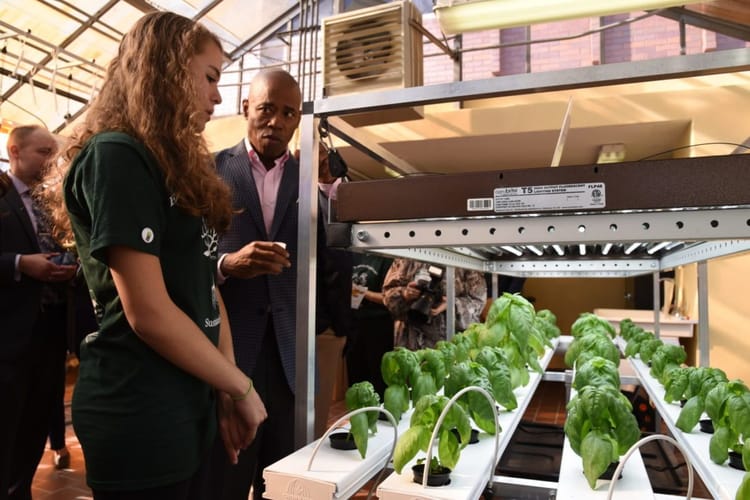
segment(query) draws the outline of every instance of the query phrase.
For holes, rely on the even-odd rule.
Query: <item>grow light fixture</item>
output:
[[[597,17],[619,13],[672,7],[685,4],[684,0],[537,0],[436,0],[434,12],[444,34],[455,34],[474,31],[521,26],[578,18]]]
[[[582,256],[586,255],[586,245],[584,244],[579,244],[579,254]]]
[[[646,251],[650,255],[651,255],[664,248],[671,244],[670,240],[665,242],[661,242],[654,245]]]
[[[555,251],[559,256],[563,256],[564,255],[564,251],[560,246],[555,244],[556,245],[552,245]]]
[[[539,249],[539,248],[533,245],[526,245],[526,248],[534,253],[538,256],[542,256],[543,255],[543,251]]]
[[[640,242],[637,242],[633,243],[625,249],[624,254],[627,255],[631,254],[634,250],[638,248],[641,244]]]
[[[602,249],[601,253],[605,256],[608,255],[608,254],[611,249],[613,245],[612,243],[606,243]]]
[[[523,252],[512,246],[501,246],[500,248],[505,251],[513,254],[519,257],[523,255]]]

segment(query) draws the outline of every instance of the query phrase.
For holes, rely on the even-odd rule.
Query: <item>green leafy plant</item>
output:
[[[427,395],[419,399],[412,414],[409,427],[398,439],[394,453],[393,461],[396,472],[400,473],[404,466],[415,457],[420,450],[426,453],[428,448],[432,432],[437,424],[440,415],[449,401],[447,397],[440,395]],[[449,409],[438,431],[438,458],[441,465],[454,470],[460,456],[460,450],[464,448],[469,441],[471,432],[471,427],[468,415],[460,405],[454,404]],[[459,438],[451,430],[455,428],[458,432]]]
[[[644,330],[643,328],[637,325],[629,318],[624,318],[626,319],[621,320],[619,326],[620,336],[627,341],[634,335],[639,332]]]
[[[608,320],[602,318],[592,313],[586,313],[581,314],[571,326],[571,335],[574,337],[581,337],[591,332],[607,334],[610,338],[614,338],[616,334],[615,330]]]
[[[490,393],[497,400],[493,386],[493,376],[498,387],[504,384],[504,390],[509,390],[509,374],[503,375],[497,372],[492,375],[488,369],[478,363],[464,361],[453,366],[445,385],[445,395],[450,398],[466,386],[478,386]],[[476,424],[480,429],[491,434],[495,433],[495,420],[494,411],[485,397],[480,393],[472,391],[462,395],[457,402],[469,413]],[[512,397],[513,403],[517,405],[514,396],[510,390],[511,395],[501,394],[501,402]],[[507,377],[505,381],[497,380],[503,377]]]
[[[432,456],[430,461],[429,470],[430,474],[440,474],[444,473],[448,470],[446,467],[442,466],[439,460],[436,456]],[[426,458],[421,458],[416,461],[417,466],[425,463]]]
[[[566,407],[568,412],[565,424],[565,431],[574,452],[582,458],[583,471],[591,488],[595,487],[598,478],[612,462],[616,462],[640,437],[640,431],[629,401],[620,391],[618,387],[613,387],[607,383],[599,386],[590,385],[583,387],[571,400]]]
[[[625,355],[628,357],[634,357],[640,354],[641,345],[643,342],[655,340],[655,335],[640,328],[636,331],[632,331],[628,337],[623,337],[628,341],[625,350]]]
[[[440,351],[433,349],[423,349],[416,352],[417,362],[417,366],[413,371],[410,379],[412,391],[411,392],[411,398],[414,405],[423,396],[429,394],[435,394],[444,385],[446,374],[446,369],[443,356]]]
[[[601,357],[596,356],[589,359],[577,368],[572,386],[578,391],[581,391],[584,387],[591,386],[609,385],[619,389],[620,385],[620,378],[617,365],[611,361]]]
[[[690,432],[697,425],[701,415],[705,409],[705,399],[708,393],[717,385],[723,382],[728,382],[726,375],[722,370],[709,367],[688,367],[681,370],[672,370],[667,384],[671,390],[669,397],[674,397],[682,388],[682,399],[686,399],[686,403],[682,409],[675,424],[682,432]],[[665,391],[665,400],[668,395]]]
[[[619,367],[620,353],[617,347],[612,341],[608,334],[601,330],[592,330],[585,334],[574,339],[565,354],[564,360],[566,365],[570,367],[583,364],[588,359],[598,356],[610,360]]]
[[[489,391],[498,403],[502,405],[506,410],[510,411],[518,407],[516,396],[513,391],[514,388],[508,361],[503,350],[499,348],[488,347],[484,347],[477,352],[474,362],[486,368],[488,375],[488,379],[490,387]]]
[[[666,344],[662,344],[656,350],[651,357],[651,365],[650,374],[664,385],[666,378],[671,370],[679,368],[681,364],[685,362],[687,355],[683,347],[678,345]]]
[[[543,309],[536,312],[535,321],[535,325],[549,340],[560,336],[561,332],[557,324],[557,317],[548,309]]]
[[[750,472],[746,472],[737,491],[735,496],[735,500],[746,500],[750,499]],[[744,454],[743,456],[743,462],[744,460]],[[747,465],[745,465],[745,466],[747,470]]]
[[[536,316],[533,305],[520,295],[505,293],[495,300],[489,310],[485,324],[488,330],[485,341],[481,346],[500,347],[504,352],[508,362],[514,387],[528,384],[529,376],[526,366],[539,373],[543,372],[538,360],[547,347],[551,347],[551,342],[539,328],[535,320]]]
[[[711,460],[718,464],[722,464],[727,460],[729,449],[742,454],[746,470],[750,461],[750,391],[741,380],[734,380],[729,382],[721,382],[708,392],[705,398],[705,411],[714,424],[714,433],[711,438],[709,446],[709,453]]]
[[[374,434],[377,430],[377,417],[378,413],[374,411],[368,411],[351,416],[350,420],[350,431],[353,437],[358,450],[363,459],[366,455],[369,435],[370,431]],[[381,405],[379,396],[369,381],[362,381],[354,384],[347,389],[345,396],[345,401],[347,410],[351,411],[362,408]]]
[[[397,422],[400,421],[401,415],[409,409],[410,398],[409,395],[409,386],[411,378],[416,370],[418,369],[419,363],[417,356],[414,352],[404,348],[398,348],[384,354],[381,360],[381,372],[384,381],[387,385],[384,395],[384,407],[393,415]]]

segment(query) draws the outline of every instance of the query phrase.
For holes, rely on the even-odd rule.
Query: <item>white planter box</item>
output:
[[[507,446],[530,401],[541,379],[541,374],[531,373],[529,384],[515,391],[519,407],[511,412],[502,412],[499,416],[499,422],[502,428],[497,456],[493,457],[494,451],[494,437],[481,432],[479,443],[468,446],[462,450],[460,458],[455,470],[451,474],[451,483],[445,486],[424,488],[419,484],[413,482],[411,468],[416,462],[416,458],[404,467],[401,474],[392,473],[377,489],[378,498],[382,500],[401,499],[415,500],[420,499],[439,499],[454,500],[478,498],[490,479],[490,471],[494,469],[497,462]],[[545,370],[557,346],[557,340],[553,340],[553,349],[548,349],[540,361],[541,367]]]
[[[716,500],[734,500],[736,492],[745,473],[730,467],[727,463],[718,466],[709,459],[709,443],[711,435],[702,432],[696,427],[691,433],[684,433],[675,425],[681,410],[679,404],[664,402],[665,391],[663,386],[650,375],[648,367],[638,359],[628,358],[633,368],[650,397],[656,409],[677,441],[684,447],[695,470],[701,477],[708,490]]]

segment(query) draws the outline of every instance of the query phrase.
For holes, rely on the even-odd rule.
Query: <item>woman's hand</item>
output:
[[[257,433],[258,428],[267,417],[266,409],[262,400],[253,387],[244,399],[234,401],[234,408],[238,418],[243,425],[244,432],[240,441],[240,448],[244,449],[253,441]]]
[[[220,434],[227,456],[232,464],[237,464],[239,452],[251,444],[255,437],[259,426],[266,419],[267,415],[264,404],[253,387],[246,399],[236,401],[227,393],[218,391],[217,408]]]

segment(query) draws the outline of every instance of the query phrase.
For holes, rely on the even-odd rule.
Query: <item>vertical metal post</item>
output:
[[[315,139],[314,116],[309,113],[302,115],[300,126],[300,164],[298,210],[298,251],[296,267],[297,277],[296,332],[295,422],[294,437],[295,447],[299,448],[312,441],[314,435],[315,365],[315,311],[317,251],[317,228],[318,206],[317,201],[318,143]],[[303,103],[303,112],[306,107],[311,103]]]
[[[447,266],[445,271],[447,303],[446,314],[446,336],[447,340],[451,339],[456,331],[456,327],[455,314],[456,310],[455,289],[455,267],[451,266]]]
[[[660,271],[656,271],[652,273],[653,291],[654,328],[654,333],[656,338],[660,340]],[[654,419],[654,425],[657,432],[659,432],[661,428],[661,417],[659,412],[655,412]]]
[[[493,300],[498,298],[499,294],[499,283],[498,276],[496,273],[492,273],[491,276],[491,296]]]
[[[659,270],[652,273],[653,281],[653,301],[654,323],[654,333],[656,338],[660,340],[660,274]]]
[[[680,50],[680,55],[687,55],[687,50],[686,45],[687,47],[686,36],[686,24],[684,19],[681,15],[679,22],[679,28]]]
[[[453,81],[462,81],[462,58],[463,60],[462,51],[462,34],[458,34],[454,37],[453,48],[457,57],[453,63]]]
[[[698,342],[700,354],[699,359],[699,366],[707,367],[710,366],[709,318],[708,303],[708,276],[707,261],[704,260],[697,263],[698,295]]]

